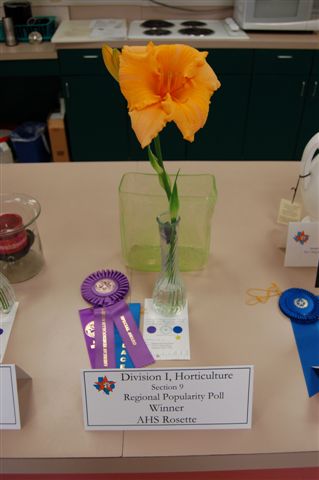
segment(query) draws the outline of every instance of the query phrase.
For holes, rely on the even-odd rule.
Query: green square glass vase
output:
[[[160,249],[160,242],[156,217],[168,209],[168,202],[164,192],[159,183],[157,174],[133,173],[124,173],[119,186],[120,220],[122,252],[126,266],[135,270],[144,271],[159,271],[161,262]],[[217,198],[216,180],[213,174],[191,174],[178,176],[178,184],[180,203],[180,226],[178,250],[179,265],[180,271],[194,271],[203,269],[207,263],[210,252],[212,218]],[[170,179],[174,181],[173,174]]]

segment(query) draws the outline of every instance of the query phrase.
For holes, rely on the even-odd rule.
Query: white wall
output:
[[[156,5],[149,0],[31,0],[32,12],[34,16],[44,16],[49,15],[56,16],[59,21],[69,19],[121,18],[125,18],[129,21],[136,19],[163,18],[224,18],[232,15],[233,0],[158,0],[170,7]],[[170,6],[190,8],[190,11],[179,10]],[[0,6],[0,16],[4,15],[3,8]],[[1,6],[4,0],[0,0]]]

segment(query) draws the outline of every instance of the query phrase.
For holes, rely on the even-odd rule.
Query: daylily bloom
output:
[[[185,139],[191,142],[194,140],[194,134],[203,127],[207,119],[211,95],[220,87],[220,83],[212,69],[206,61],[207,52],[201,52],[190,46],[177,44],[156,46],[151,42],[146,46],[124,46],[119,57],[119,70],[116,70],[113,51],[108,47],[103,47],[103,58],[110,73],[116,78],[117,71],[121,90],[128,103],[129,114],[131,119],[132,127],[140,143],[143,148],[151,143],[168,122],[174,121]]]

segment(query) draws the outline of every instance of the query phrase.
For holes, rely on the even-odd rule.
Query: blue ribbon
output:
[[[297,322],[291,319],[291,322],[300,359],[307,388],[309,397],[313,396],[319,392],[319,369],[312,368],[315,366],[319,366],[319,321],[312,323],[303,323]]]
[[[129,354],[123,347],[123,341],[119,334],[117,328],[114,329],[115,345],[116,368],[120,368],[122,364],[126,368],[134,368],[134,365]],[[140,322],[140,303],[130,303],[129,308],[131,312],[138,327]],[[122,354],[123,350],[125,350],[126,354]],[[121,360],[125,358],[125,361],[121,361]]]

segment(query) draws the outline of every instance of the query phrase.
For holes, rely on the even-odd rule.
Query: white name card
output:
[[[82,393],[84,422],[86,430],[120,430],[219,429],[244,429],[251,428],[251,423],[253,392],[253,366],[231,366],[227,367],[215,367],[155,369],[138,369],[82,370]]]
[[[0,393],[0,430],[19,429],[21,428],[17,385],[17,377],[15,365],[11,364],[9,365],[0,365],[0,386],[1,384]]]
[[[286,251],[284,265],[287,267],[315,267],[318,265],[319,255],[319,222],[290,222],[288,228]]]

